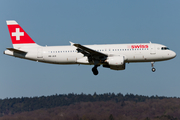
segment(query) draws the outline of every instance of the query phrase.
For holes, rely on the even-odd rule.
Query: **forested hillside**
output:
[[[93,95],[87,94],[89,95],[83,94],[72,94],[74,93],[66,95],[54,95],[45,97],[45,96],[40,97],[24,98],[26,97],[18,98],[9,98],[0,100],[0,116],[1,114],[0,120],[22,119],[23,120],[28,119],[32,120],[39,119],[44,119],[51,120],[49,119],[58,120],[136,120],[134,119],[141,120],[176,120],[180,119],[180,98],[169,98],[165,97],[151,96],[152,97],[138,95],[128,94],[124,95],[120,93],[118,94],[111,93],[99,94],[94,93]]]

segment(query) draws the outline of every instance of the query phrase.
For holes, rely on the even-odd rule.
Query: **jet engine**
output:
[[[108,57],[106,61],[104,61],[108,63],[106,64],[104,64],[103,67],[105,67],[109,68],[113,70],[124,70],[125,68],[125,62],[124,61],[125,57],[123,56],[111,56],[113,57]]]

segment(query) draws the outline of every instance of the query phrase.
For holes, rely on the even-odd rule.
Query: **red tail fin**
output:
[[[6,21],[7,23],[7,24],[9,31],[12,42],[12,44],[17,44],[15,45],[20,44],[20,45],[23,44],[27,44],[25,45],[30,44],[36,44],[31,38],[21,27],[17,22],[13,20]]]

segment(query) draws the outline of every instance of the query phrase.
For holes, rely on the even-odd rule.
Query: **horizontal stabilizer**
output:
[[[8,50],[19,53],[23,53],[26,54],[28,52],[20,50],[12,48],[7,48]]]

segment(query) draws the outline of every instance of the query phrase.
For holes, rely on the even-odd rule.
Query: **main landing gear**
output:
[[[97,69],[98,65],[95,65],[92,69],[92,71],[94,75],[98,75],[98,73],[99,73]]]
[[[151,62],[152,70],[152,72],[155,72],[156,70],[154,67],[154,62]]]

